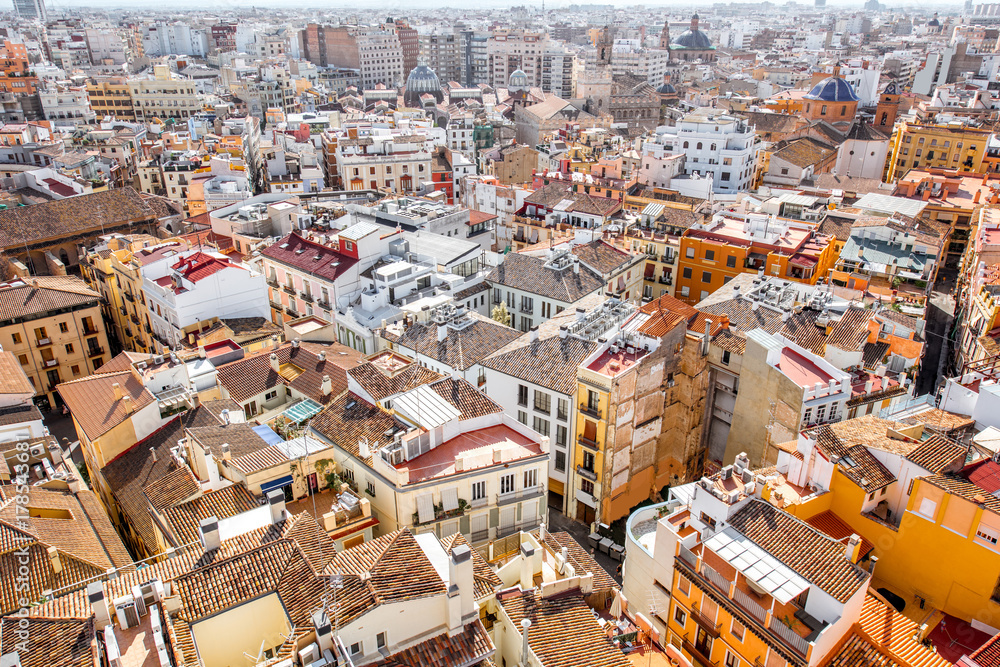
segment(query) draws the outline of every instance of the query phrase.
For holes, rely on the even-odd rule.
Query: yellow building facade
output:
[[[944,168],[975,172],[980,171],[986,155],[991,131],[960,125],[942,125],[904,122],[897,124],[892,136],[887,171],[884,180],[891,183],[911,169]]]

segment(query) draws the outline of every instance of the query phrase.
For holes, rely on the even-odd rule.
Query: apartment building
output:
[[[154,65],[152,77],[143,79],[129,79],[128,84],[133,107],[134,117],[137,121],[147,122],[155,118],[184,120],[201,112],[203,108],[203,104],[194,82],[172,72],[168,65]]]
[[[33,387],[35,398],[54,407],[62,404],[55,387],[60,383],[89,375],[110,358],[108,338],[101,310],[101,294],[91,289],[79,278],[68,276],[39,276],[26,279],[18,279],[0,284],[0,297],[5,305],[0,331],[3,349],[14,354]]]
[[[905,121],[896,125],[891,142],[887,183],[905,175],[911,169],[955,169],[974,173],[981,172],[991,136],[991,131],[958,121],[944,125]]]
[[[712,179],[712,190],[716,193],[735,193],[750,190],[754,179],[762,146],[753,129],[743,120],[720,113],[712,109],[700,109],[681,118],[674,127],[664,127],[664,133],[659,135],[657,142],[662,143],[666,152],[677,155],[682,154],[686,156],[683,171],[685,175]]]
[[[452,81],[465,83],[462,77],[464,58],[463,41],[461,33],[456,29],[449,31],[435,26],[431,31],[419,34],[419,54],[422,62],[435,72],[441,81],[446,83]]]
[[[837,258],[831,238],[817,232],[811,224],[762,213],[749,213],[741,221],[717,213],[711,221],[693,224],[681,237],[675,291],[678,298],[693,304],[706,298],[741,273],[762,271],[766,274],[813,285],[834,267]]]
[[[134,121],[136,117],[135,107],[131,95],[131,89],[126,79],[110,79],[106,80],[92,80],[87,83],[86,89],[91,109],[102,117],[109,116],[128,121]]]
[[[502,29],[493,31],[486,45],[488,76],[486,83],[494,87],[506,88],[512,74],[518,71],[524,73],[526,87],[538,87],[544,92],[563,98],[572,98],[573,86],[573,65],[575,58],[572,52],[546,34],[516,29]]]
[[[348,373],[348,391],[310,421],[311,432],[334,448],[333,457],[340,475],[364,490],[372,503],[372,515],[378,518],[381,535],[403,528],[444,537],[459,532],[473,545],[536,527],[544,517],[550,440],[503,413],[503,408],[463,379],[446,378],[417,385],[392,382],[397,364],[374,363],[371,373]]]
[[[426,146],[424,136],[419,136],[395,134],[379,135],[364,139],[342,138],[336,144],[337,173],[346,189],[355,190],[371,189],[410,194],[419,189],[422,184],[431,180],[432,153]]]

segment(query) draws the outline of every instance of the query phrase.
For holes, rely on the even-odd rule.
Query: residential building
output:
[[[15,13],[19,18],[31,21],[38,21],[44,23],[47,19],[47,11],[44,0],[18,0],[14,6]]]
[[[945,260],[946,245],[944,225],[924,220],[912,220],[899,216],[866,215],[852,222],[850,234],[837,261],[837,271],[831,274],[832,279],[848,283],[848,276],[856,276],[874,286],[894,289],[900,296],[913,297],[922,302]]]
[[[735,193],[745,191],[751,188],[762,146],[753,129],[742,119],[720,113],[711,109],[701,109],[686,115],[673,127],[666,127],[657,140],[668,154],[685,154],[684,175],[712,178],[712,190],[716,193]]]
[[[138,79],[129,79],[128,83],[133,106],[134,118],[138,121],[147,122],[155,118],[184,120],[201,112],[204,107],[194,82],[171,71],[167,65],[154,65],[152,78]]]
[[[566,99],[572,97],[572,88],[574,55],[567,48],[544,33],[532,32],[519,29],[499,29],[493,31],[486,44],[487,78],[484,82],[493,87],[506,87],[512,74],[518,70],[525,75],[524,86],[529,87],[538,87],[542,92]]]
[[[123,120],[132,121],[137,117],[131,95],[131,89],[126,80],[121,78],[117,79],[112,78],[105,80],[94,80],[88,81],[86,90],[91,109],[102,117],[109,116]]]
[[[362,139],[340,138],[336,147],[337,173],[347,190],[386,190],[397,193],[412,193],[420,189],[421,184],[431,180],[431,166],[432,154],[425,145],[425,138],[421,135],[403,135],[392,134]]]
[[[893,133],[886,182],[893,182],[900,177],[905,176],[910,169],[954,169],[967,172],[981,173],[991,134],[990,130],[973,126],[957,121],[953,124],[932,124],[904,121],[898,124]]]
[[[821,277],[825,277],[836,261],[835,247],[829,237],[818,233],[812,225],[771,214],[749,213],[741,221],[717,213],[711,221],[695,224],[688,228],[681,237],[675,293],[680,299],[693,304],[702,300],[741,273],[756,271],[813,285]]]
[[[518,143],[534,146],[540,143],[544,137],[564,128],[569,123],[579,126],[580,130],[599,128],[609,128],[614,120],[611,116],[600,111],[595,114],[580,110],[563,97],[554,94],[546,97],[543,101],[528,106],[518,105],[514,107],[515,136]]]
[[[59,383],[90,375],[110,357],[109,343],[101,310],[101,295],[78,278],[69,276],[40,276],[28,279],[18,279],[0,284],[0,297],[5,305],[0,331],[3,349],[14,354],[33,387],[33,394],[40,401],[54,407],[62,404],[55,388]]]
[[[376,364],[374,371],[362,376],[353,371],[348,377],[348,393],[333,402],[310,422],[311,432],[334,447],[333,458],[342,477],[364,488],[372,503],[372,514],[379,519],[379,532],[383,535],[401,528],[443,536],[460,532],[473,545],[537,526],[544,515],[550,440],[504,414],[501,407],[463,379],[446,378],[415,386],[391,382],[395,365]]]

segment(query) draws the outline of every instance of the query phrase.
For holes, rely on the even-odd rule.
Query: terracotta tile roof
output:
[[[862,364],[865,369],[875,369],[882,364],[889,352],[890,348],[890,344],[879,340],[879,342],[870,342],[865,344],[862,349]]]
[[[598,239],[587,243],[574,246],[571,250],[572,254],[580,258],[581,262],[596,272],[605,276],[611,275],[640,260],[640,258],[618,249],[601,239]]]
[[[972,653],[969,657],[973,659],[979,667],[1000,667],[1000,633],[998,633]]]
[[[594,577],[594,588],[596,592],[608,591],[620,588],[615,580],[593,557],[590,553],[577,542],[569,532],[556,532],[546,531],[545,539],[541,542],[555,553],[559,554],[564,546],[567,550],[567,555],[577,574],[592,573]],[[538,538],[540,532],[537,530],[532,533]]]
[[[574,394],[577,387],[577,366],[597,348],[597,343],[572,336],[560,337],[557,323],[568,324],[573,319],[560,317],[557,322],[550,321],[540,325],[537,340],[531,343],[529,335],[523,335],[512,341],[482,361],[482,365],[514,378],[520,379],[552,390],[561,394]]]
[[[968,452],[968,448],[952,441],[941,435],[934,435],[908,454],[906,459],[933,474],[941,473],[947,471],[956,472],[964,465]]]
[[[861,539],[861,548],[859,554],[859,558],[863,558],[874,549],[873,544],[871,543],[837,516],[832,511],[828,510],[815,515],[806,520],[809,525],[813,527],[834,539],[846,544],[846,540],[853,534],[857,534]]]
[[[578,596],[569,595],[542,599],[536,590],[530,590],[498,600],[515,628],[520,628],[521,619],[530,618],[529,645],[544,667],[629,667],[631,663],[620,650],[611,644],[597,622],[588,605]]]
[[[840,422],[825,424],[807,430],[816,437],[818,444],[829,453],[840,456],[854,445],[861,445],[905,457],[920,445],[919,441],[909,438],[892,437],[889,433],[890,429],[896,431],[907,428],[907,425],[893,421],[879,419],[871,414]]]
[[[176,271],[187,280],[196,283],[222,270],[229,268],[243,268],[224,259],[199,251],[185,257],[171,266],[172,270]]]
[[[801,138],[793,141],[772,154],[772,159],[776,158],[792,164],[798,167],[804,168],[818,164],[835,153],[836,149],[825,144],[810,138]]]
[[[996,514],[1000,514],[1000,499],[974,483],[953,475],[936,474],[919,478],[924,482],[928,483],[980,506]]]
[[[445,585],[421,547],[408,528],[404,528],[338,553],[328,567],[327,572],[337,569],[343,574],[359,576],[367,574],[366,581],[370,587],[377,603],[398,602],[439,594],[446,592]]]
[[[127,186],[28,206],[8,208],[0,212],[0,248],[6,249],[89,234],[99,234],[104,229],[112,229],[126,224],[152,220],[155,216],[149,206],[132,187]]]
[[[490,290],[490,286],[485,282],[479,282],[474,285],[453,293],[453,298],[456,302],[460,302],[467,298],[477,295],[483,292],[487,292]]]
[[[349,256],[341,254],[330,247],[307,240],[295,233],[291,233],[266,248],[262,252],[263,257],[300,270],[327,281],[333,281],[353,267],[359,261]]]
[[[372,465],[371,453],[392,442],[392,437],[384,435],[397,424],[392,416],[352,393],[348,393],[332,402],[310,422],[311,429],[354,457],[365,462],[368,466]],[[358,447],[358,441],[366,437],[370,445],[369,456],[361,458]]]
[[[143,492],[151,507],[160,512],[198,494],[201,488],[191,469],[186,467],[175,467],[156,480],[150,482],[144,487]]]
[[[451,638],[445,632],[374,663],[380,667],[451,667],[455,665],[475,665],[493,655],[496,650],[482,622],[478,620],[466,625],[464,631]]]
[[[782,321],[780,312],[763,307],[753,311],[752,302],[744,298],[740,297],[698,304],[698,308],[704,315],[727,315],[730,322],[728,335],[745,339],[746,332],[758,328],[763,329],[769,333],[780,333],[802,347],[822,356],[825,350],[826,340],[825,332],[815,324],[821,312],[808,309],[792,314],[787,321]],[[742,354],[745,347],[745,340],[740,344],[733,340],[725,343],[731,347],[730,351]]]
[[[218,367],[218,383],[228,391],[230,398],[240,403],[247,401],[264,392],[277,386],[289,386],[316,401],[325,404],[346,390],[347,384],[344,359],[336,358],[340,351],[348,350],[349,360],[355,362],[361,359],[361,355],[355,351],[338,344],[328,346],[327,360],[320,360],[316,348],[303,344],[296,348],[290,342],[275,350],[268,349]],[[270,358],[271,353],[277,354],[279,365],[291,364],[302,371],[290,379],[272,369]],[[330,375],[333,389],[329,395],[322,394],[323,375]]]
[[[476,599],[481,600],[494,594],[495,590],[503,585],[502,580],[484,559],[477,549],[472,549],[465,537],[460,532],[453,535],[441,538],[442,546],[449,555],[456,546],[462,545],[469,546],[473,562],[474,583]]]
[[[946,411],[936,407],[928,407],[927,409],[907,416],[900,419],[903,424],[923,424],[927,429],[942,433],[949,433],[973,426],[976,421],[969,417],[955,413]]]
[[[437,332],[438,326],[432,322],[427,324],[415,323],[407,328],[397,342],[399,346],[436,360],[459,371],[464,371],[479,363],[491,354],[522,335],[522,332],[503,325],[489,318],[473,312],[468,315],[473,323],[461,329],[447,327],[447,337],[439,342]]]
[[[826,343],[842,350],[850,351],[861,350],[867,341],[869,335],[868,324],[873,312],[869,310],[852,306],[847,309],[842,317],[833,325]]]
[[[850,236],[850,232],[852,228],[853,219],[839,217],[833,214],[827,214],[816,230],[820,233],[831,236],[840,241],[846,241]]]
[[[258,453],[271,446],[255,431],[250,423],[237,422],[233,423],[196,427],[188,427],[187,431],[188,435],[219,459],[223,458],[222,445],[228,444],[231,457],[230,463],[234,463],[241,459]],[[282,460],[287,462],[287,458],[283,455]]]
[[[71,585],[102,573],[109,568],[130,565],[132,559],[93,492],[86,490],[78,494],[29,486],[26,492],[28,509],[45,510],[46,516],[38,516],[34,511],[24,516],[13,499],[6,500],[0,507],[0,576],[4,581],[13,582],[22,562],[18,552],[23,546],[29,550],[27,590],[18,590],[14,585],[0,586],[0,616],[20,608],[19,597],[26,597],[33,602],[41,598],[43,591]],[[62,571],[54,573],[46,550],[51,547],[58,549]]]
[[[845,602],[867,583],[868,574],[845,557],[843,545],[813,528],[805,522],[763,501],[755,499],[730,517],[729,525],[786,565],[802,577],[841,602]]]
[[[135,372],[130,370],[89,376],[58,385],[57,390],[75,419],[89,439],[93,441],[112,430],[131,416],[155,401],[153,394],[147,390]],[[123,398],[115,399],[113,384],[119,384]],[[132,406],[131,413],[127,410],[124,397],[130,397]]]
[[[180,492],[168,489],[164,484],[156,484],[177,468],[169,449],[175,447],[178,440],[185,436],[181,416],[176,416],[159,429],[134,445],[104,466],[102,473],[119,507],[146,545],[154,545],[156,539],[149,508],[149,503],[145,491],[152,485],[156,502],[161,505],[166,504],[180,496],[187,497],[186,490],[191,488],[189,474],[178,474],[170,479],[181,486]]]
[[[34,395],[35,389],[25,374],[16,356],[12,352],[0,351],[0,395],[11,394],[21,394]]]
[[[503,407],[490,398],[484,392],[479,390],[466,380],[449,377],[430,385],[431,389],[443,398],[460,412],[460,419],[465,420],[503,412]]]
[[[566,303],[574,303],[588,294],[602,290],[604,283],[603,278],[585,266],[581,266],[578,274],[571,268],[557,269],[544,267],[546,259],[512,252],[506,256],[503,262],[492,270],[485,280],[491,284],[512,287],[523,291]]]
[[[871,646],[877,647],[884,658],[890,658],[885,662],[871,662],[862,664],[879,666],[900,665],[900,667],[949,667],[949,661],[918,640],[920,629],[918,625],[895,610],[876,593],[869,591],[865,599],[860,618],[854,634],[859,635]],[[848,661],[829,663],[837,667],[846,667],[860,663]],[[852,656],[848,654],[842,657],[849,660]]]
[[[102,663],[99,654],[93,619],[56,619],[40,618],[22,619],[7,617],[0,620],[0,655],[18,652],[20,667],[100,667]],[[18,650],[20,631],[28,638],[27,645],[28,651]]]
[[[649,315],[649,319],[638,329],[649,336],[658,338],[663,336],[675,326],[683,320],[687,329],[701,313],[695,308],[665,293],[659,298],[644,305],[640,308],[640,312]]]
[[[0,284],[0,323],[34,316],[60,310],[85,306],[99,306],[101,297],[98,293],[92,290],[80,279],[72,276],[59,276],[55,277],[40,276],[31,278],[29,282],[15,280]]]
[[[0,408],[0,426],[7,426],[30,421],[40,420],[43,418],[39,408],[32,403],[30,404],[13,406],[4,408]]]
[[[183,545],[199,540],[199,528],[201,520],[213,516],[219,519],[225,519],[259,507],[259,502],[242,482],[214,491],[210,491],[190,501],[165,509],[164,513],[168,527],[173,533],[176,539],[176,544]]]
[[[392,375],[386,375],[374,364],[369,361],[346,371],[361,387],[370,394],[375,401],[380,401],[385,398],[423,384],[428,384],[444,377],[428,368],[414,362],[409,363],[406,367]]]
[[[95,372],[96,374],[111,373],[130,370],[134,361],[143,361],[152,359],[154,355],[127,351],[123,351],[98,368]]]
[[[183,416],[185,427],[192,428],[207,426],[217,426],[225,423],[221,413],[225,410],[237,415],[242,412],[241,406],[231,399],[204,400],[196,407],[187,411]]]

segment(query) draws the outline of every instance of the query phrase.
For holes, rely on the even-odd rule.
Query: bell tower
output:
[[[899,89],[896,82],[890,81],[880,95],[873,122],[873,126],[887,134],[891,134],[899,110],[900,96]]]
[[[670,38],[669,33],[669,19],[665,17],[663,27],[661,32],[659,44],[659,49],[669,51]]]

